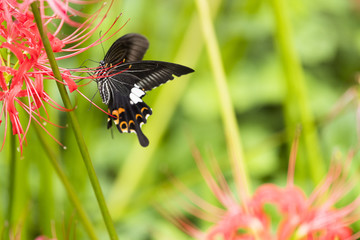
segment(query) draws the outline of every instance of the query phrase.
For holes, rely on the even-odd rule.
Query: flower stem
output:
[[[70,200],[72,203],[78,214],[79,218],[88,234],[89,238],[93,240],[97,240],[97,238],[93,227],[79,200],[70,182],[66,176],[57,160],[57,158],[55,154],[49,145],[45,138],[41,133],[41,129],[38,125],[34,124],[33,126],[35,127],[36,133],[48,157],[58,176],[66,190]]]
[[[247,198],[250,192],[249,189],[250,188],[247,175],[244,161],[245,161],[238,127],[230,96],[225,73],[219,47],[214,28],[211,19],[209,6],[207,0],[197,0],[196,2],[204,38],[210,62],[218,92],[221,109],[221,114],[223,119],[228,149],[229,153],[229,157],[233,166],[234,177],[236,181],[238,192],[245,195],[241,197]]]
[[[104,220],[106,226],[111,240],[118,240],[115,228],[108,209],[97,177],[84,139],[81,130],[80,125],[77,119],[76,115],[74,111],[69,111],[68,114],[70,122],[72,128],[80,151],[89,176],[92,186],[94,192]],[[38,5],[38,1],[31,3],[32,11],[46,52],[55,78],[62,82],[63,81],[48,38],[43,27],[42,21],[39,10]],[[56,82],[62,99],[64,103],[65,108],[69,109],[73,109],[71,102],[65,87],[63,83]]]
[[[285,105],[285,109],[286,121],[288,125],[288,135],[292,136],[296,131],[299,120],[303,128],[304,144],[311,176],[315,184],[321,179],[325,172],[325,167],[322,158],[315,125],[314,120],[307,97],[306,85],[301,64],[294,47],[292,39],[292,31],[289,17],[287,15],[285,0],[271,0],[270,2],[273,10],[275,21],[277,34],[276,37],[285,75],[287,88],[287,97]]]
[[[13,215],[13,209],[15,193],[15,189],[16,183],[15,185],[16,175],[16,135],[15,135],[11,133],[10,136],[10,156],[9,161],[10,159],[9,176],[9,187],[8,192],[9,190],[8,201],[7,217],[8,223],[8,227],[6,233],[10,233],[11,227],[12,229]],[[11,129],[10,127],[10,133],[11,131],[12,127]]]

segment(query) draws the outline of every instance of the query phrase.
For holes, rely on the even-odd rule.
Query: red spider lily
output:
[[[343,166],[333,164],[322,184],[317,187],[309,197],[298,187],[294,185],[293,180],[297,144],[297,140],[294,145],[290,162],[287,186],[281,187],[271,184],[265,184],[258,187],[252,197],[245,199],[240,203],[230,190],[218,166],[214,164],[216,177],[215,179],[204,163],[198,151],[194,149],[194,156],[203,177],[223,208],[218,207],[207,202],[185,187],[176,180],[176,184],[182,188],[187,196],[191,201],[193,205],[181,204],[179,205],[194,216],[212,223],[208,231],[201,231],[187,219],[177,217],[174,213],[170,218],[181,229],[197,239],[213,240],[217,239],[234,240],[248,240],[265,239],[269,240],[308,239],[330,240],[357,239],[358,233],[354,235],[349,225],[360,219],[356,211],[360,205],[360,196],[344,207],[339,208],[335,206],[346,195],[353,189],[356,183],[348,178],[350,162],[352,158],[352,152]],[[265,205],[270,205],[276,207],[281,219],[277,227],[271,217],[265,210]]]
[[[54,16],[61,19],[71,26],[75,26],[77,27],[81,25],[77,22],[72,20],[69,16],[75,16],[88,17],[88,15],[74,9],[74,8],[70,7],[70,4],[84,5],[99,2],[98,0],[91,1],[89,0],[84,1],[80,0],[38,0],[40,3],[40,8],[42,16],[43,19],[47,18],[47,17],[44,12],[44,11],[46,7],[50,7],[54,13]],[[36,0],[25,0],[22,5],[21,8],[25,8],[33,2]]]
[[[45,236],[38,236],[40,237],[36,237],[35,240],[56,240],[56,238],[49,238]]]
[[[5,130],[7,127],[9,118],[12,126],[12,133],[18,136],[21,152],[25,137],[27,132],[32,121],[37,123],[46,131],[41,122],[44,121],[51,123],[45,107],[45,103],[61,111],[69,111],[55,102],[45,91],[43,85],[43,80],[56,80],[53,75],[32,13],[29,10],[29,5],[32,1],[23,1],[22,3],[12,0],[0,1],[0,51],[1,55],[0,78],[0,102],[3,103],[0,114],[0,126],[5,118]],[[61,1],[55,0],[48,1],[48,5],[54,10],[54,16],[47,16],[43,15],[44,28],[59,16],[61,20],[56,30],[52,33],[47,34],[54,52],[66,52],[69,54],[61,56],[56,59],[64,59],[78,54],[90,48],[99,44],[109,30],[96,41],[85,47],[80,47],[80,45],[90,38],[103,21],[105,17],[104,16],[95,27],[93,25],[104,7],[100,8],[96,13],[88,17],[84,24],[79,24],[76,30],[70,35],[62,39],[57,37],[61,30],[63,24],[69,20],[63,15],[68,12],[79,15],[81,15],[68,7],[69,2],[85,4],[85,1],[73,0]],[[75,69],[71,70],[60,68],[62,77],[65,82],[61,82],[69,87],[70,92],[78,89],[75,80],[86,78],[77,76],[71,73],[79,71]],[[29,117],[28,123],[25,129],[22,127],[19,116],[25,112]],[[44,1],[41,1],[40,8],[44,15]],[[46,117],[41,116],[40,109],[44,110]],[[3,148],[6,136],[6,130],[2,147]],[[19,107],[24,110],[19,112]],[[117,18],[111,27],[117,22]],[[107,11],[111,8],[111,3]],[[90,69],[85,71],[90,71],[94,71]]]

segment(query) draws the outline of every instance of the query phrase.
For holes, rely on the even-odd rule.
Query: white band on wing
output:
[[[131,92],[129,96],[131,101],[129,102],[132,104],[136,104],[143,101],[142,100],[141,98],[145,95],[145,92],[140,89],[136,86],[131,89]]]

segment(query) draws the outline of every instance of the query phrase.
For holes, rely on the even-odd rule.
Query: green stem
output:
[[[68,196],[70,200],[77,212],[80,220],[89,236],[91,240],[97,240],[97,238],[93,227],[79,200],[70,182],[66,176],[57,160],[56,155],[49,145],[42,133],[42,129],[38,125],[34,124],[34,128],[39,139],[55,171],[62,183],[67,192]]]
[[[17,153],[16,146],[16,135],[12,134],[11,126],[10,129],[10,154],[9,181],[9,187],[8,192],[9,190],[7,216],[8,223],[8,227],[6,231],[6,234],[10,234],[11,228],[12,228],[13,218],[14,201],[15,193],[15,189],[16,183],[15,185],[16,175],[16,151]]]
[[[89,176],[92,186],[94,192],[103,217],[103,219],[107,228],[110,238],[114,240],[118,239],[115,228],[108,209],[97,177],[84,139],[81,130],[80,125],[77,119],[76,115],[74,111],[69,111],[68,113],[70,124],[72,128],[80,151]],[[32,3],[31,6],[39,32],[53,72],[55,78],[62,82],[63,81],[48,38],[44,30],[38,6],[38,1]],[[62,99],[64,104],[65,108],[69,109],[73,109],[71,102],[65,87],[61,82],[56,82]]]
[[[218,92],[221,109],[221,113],[223,120],[230,160],[233,166],[234,177],[236,182],[237,188],[239,194],[244,194],[244,198],[248,197],[250,193],[249,188],[249,183],[244,160],[245,161],[238,127],[232,102],[230,96],[225,73],[218,43],[210,15],[209,6],[207,0],[196,0],[199,15],[204,38],[210,62]]]
[[[276,38],[282,62],[286,80],[287,88],[286,115],[288,126],[289,136],[294,136],[299,120],[303,128],[303,135],[305,151],[307,156],[308,163],[312,178],[315,183],[319,181],[325,172],[325,168],[321,153],[313,115],[311,111],[307,96],[306,85],[304,78],[303,71],[300,61],[296,53],[292,38],[292,31],[289,17],[287,15],[285,0],[270,0],[274,14],[277,34]]]

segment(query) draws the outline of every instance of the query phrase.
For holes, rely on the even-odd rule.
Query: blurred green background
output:
[[[111,131],[106,129],[107,117],[74,91],[71,95],[92,160],[121,239],[190,239],[156,211],[156,207],[180,198],[182,194],[169,180],[170,176],[175,176],[203,197],[214,203],[215,197],[211,195],[198,171],[191,154],[192,141],[201,151],[205,159],[213,152],[231,185],[230,167],[220,109],[219,98],[202,33],[195,2],[188,0],[125,0],[115,1],[107,17],[89,43],[99,38],[99,32],[106,32],[117,16],[121,13],[120,21],[111,29],[112,33],[130,19],[120,32],[103,44],[105,52],[117,38],[129,32],[141,33],[149,39],[150,47],[144,59],[174,62],[194,68],[196,72],[174,80],[147,93],[143,100],[153,108],[153,114],[142,128],[151,145],[143,150],[134,134],[119,134],[115,128]],[[258,0],[209,0],[214,24],[243,145],[246,165],[252,192],[260,183],[271,182],[285,186],[290,145],[294,134],[293,129],[287,132],[285,106],[288,92],[277,41],[274,14],[268,1]],[[308,101],[314,117],[323,163],[327,167],[336,149],[344,154],[357,145],[358,137],[356,133],[356,101],[341,108],[332,118],[327,117],[349,88],[355,86],[360,60],[360,2],[355,0],[287,0],[285,10],[289,17],[295,49],[303,68]],[[14,204],[14,220],[22,233],[21,239],[31,239],[40,234],[52,236],[52,225],[59,239],[88,239],[81,224],[77,222],[75,210],[69,202],[65,191],[49,163],[34,130],[30,128],[23,156],[18,159]],[[71,128],[57,128],[47,124],[49,131],[66,146],[64,150],[48,138],[95,227],[100,239],[109,239],[78,150]],[[8,204],[9,144],[7,140],[4,150],[0,154],[0,206],[0,221],[3,222]],[[99,44],[82,54],[59,62],[60,67],[73,68],[79,67],[87,58],[86,67],[96,67],[105,54]],[[314,187],[305,156],[300,151],[295,181],[307,191]],[[49,108],[50,121],[65,127],[68,122],[66,113]],[[61,103],[57,88],[52,81],[46,84],[48,94]],[[79,89],[90,98],[97,92],[96,82]],[[99,9],[101,3],[77,7],[81,11],[91,13]],[[61,38],[71,33],[73,29],[67,26],[63,30]],[[106,110],[98,94],[92,100]],[[355,170],[358,162],[353,160]]]

